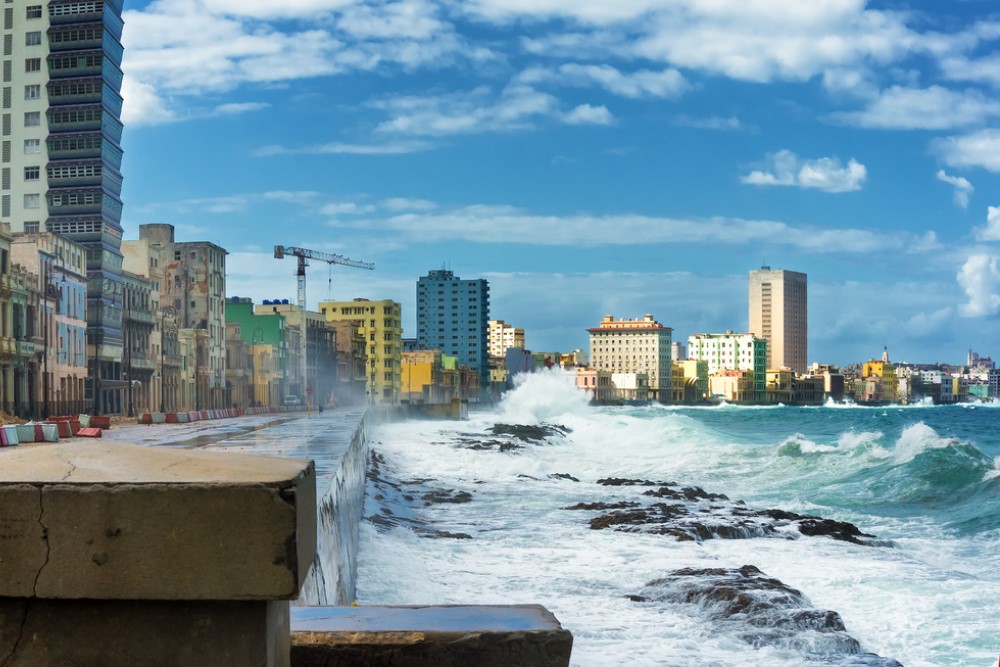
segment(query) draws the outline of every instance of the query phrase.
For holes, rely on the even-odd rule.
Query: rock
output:
[[[565,435],[571,430],[563,426],[547,424],[529,425],[521,425],[495,424],[489,431],[494,435],[506,435],[511,436],[525,442],[541,442],[551,437]]]
[[[579,479],[571,475],[563,473],[555,473],[549,475],[549,478],[556,479],[561,479],[574,482],[579,482]]]
[[[457,504],[471,502],[472,496],[467,492],[463,491],[445,490],[439,489],[423,494],[422,499],[425,505],[429,505],[433,503],[452,503]]]

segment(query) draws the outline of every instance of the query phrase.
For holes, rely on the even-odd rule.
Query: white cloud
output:
[[[529,243],[535,245],[574,247],[589,247],[661,244],[726,244],[736,246],[769,244],[814,253],[857,253],[901,251],[923,240],[908,235],[890,234],[855,228],[826,229],[807,226],[793,226],[777,221],[716,217],[691,219],[628,215],[593,216],[589,215],[547,216],[535,215],[510,206],[471,205],[432,212],[411,212],[384,218],[337,220],[330,223],[332,227],[399,239],[408,243],[466,242],[481,244]]]
[[[522,84],[511,84],[496,94],[487,87],[479,87],[471,91],[423,97],[409,96],[374,101],[370,105],[389,114],[392,118],[378,125],[377,131],[384,134],[405,134],[421,136],[442,136],[486,132],[523,130],[532,128],[535,122],[547,118],[561,118],[558,100],[554,97]]]
[[[945,77],[952,80],[985,83],[1000,88],[1000,55],[994,53],[986,57],[974,60],[964,56],[956,56],[945,58],[939,63]]]
[[[989,206],[987,210],[987,223],[985,227],[974,229],[977,240],[985,242],[1000,241],[1000,207]]]
[[[592,106],[588,104],[584,104],[576,107],[569,112],[564,117],[564,121],[569,124],[574,125],[592,124],[595,125],[609,125],[614,122],[614,118],[610,111],[604,106]]]
[[[141,82],[126,74],[123,79],[121,93],[123,99],[122,122],[130,127],[168,123],[177,120],[176,115],[166,107],[166,103],[157,93],[152,85]]]
[[[987,129],[964,135],[937,139],[932,144],[932,150],[937,153],[946,164],[955,167],[980,167],[993,172],[1000,172],[1000,130],[994,129]]]
[[[833,120],[845,124],[868,128],[910,130],[914,129],[939,130],[981,124],[1000,114],[1000,100],[988,97],[978,90],[955,91],[936,85],[921,89],[895,86],[883,91],[863,110],[830,114]]]
[[[632,72],[624,72],[609,65],[586,65],[574,63],[568,63],[555,68],[532,67],[526,70],[517,77],[520,82],[527,84],[550,83],[583,87],[597,85],[614,94],[629,98],[677,98],[692,87],[679,71],[672,68],[660,71],[640,70]]]
[[[331,203],[323,206],[320,210],[321,214],[333,216],[346,214],[351,215],[367,214],[377,209],[372,205],[362,205],[352,202],[339,202],[337,203]]]
[[[957,279],[967,298],[967,302],[959,307],[960,314],[966,317],[980,317],[996,314],[1000,306],[1000,269],[997,257],[989,254],[981,253],[976,253],[969,256],[957,275]]]
[[[384,208],[391,211],[426,211],[435,209],[437,206],[434,202],[421,199],[413,199],[396,197],[384,200],[379,204]]]
[[[747,129],[751,129],[744,125],[736,116],[724,117],[711,116],[707,117],[693,117],[685,115],[680,115],[675,118],[674,123],[679,126],[700,129],[726,131],[737,131]]]
[[[217,106],[214,110],[215,115],[236,115],[249,112],[262,110],[271,107],[266,103],[259,103],[249,102],[247,103],[228,103]]]
[[[967,208],[969,203],[970,194],[975,190],[971,183],[963,177],[950,176],[943,170],[939,170],[936,174],[937,179],[953,186],[954,190],[954,200],[957,205],[962,208]]]
[[[254,151],[254,155],[264,157],[279,155],[310,154],[382,155],[396,155],[414,153],[432,149],[433,145],[425,141],[400,141],[375,144],[355,144],[339,142],[333,142],[316,145],[293,148],[274,145],[263,147]]]
[[[866,178],[866,167],[852,158],[845,167],[838,158],[825,157],[813,160],[800,159],[796,154],[788,150],[782,150],[767,157],[765,170],[755,170],[740,178],[742,183],[763,186],[789,186],[819,189],[827,192],[836,193],[860,190]]]

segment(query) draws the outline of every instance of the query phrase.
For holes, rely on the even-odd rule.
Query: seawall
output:
[[[324,437],[303,453],[316,461],[317,471],[317,551],[314,562],[295,604],[301,606],[349,605],[355,600],[359,541],[359,529],[363,514],[367,464],[369,459],[369,437],[372,415],[368,410],[360,409],[355,411],[347,411],[331,425]]]

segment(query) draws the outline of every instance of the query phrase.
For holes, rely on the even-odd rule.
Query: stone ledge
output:
[[[7,667],[49,667],[79,665],[110,667],[155,667],[178,666],[223,667],[289,667],[288,623],[288,601],[227,602],[56,600],[0,599],[0,663]]]
[[[314,558],[316,533],[315,470],[311,461],[193,450],[163,449],[103,442],[56,445],[3,453],[0,462],[0,597],[129,600],[213,600],[290,599],[296,596]]]
[[[324,667],[335,664],[344,667],[465,667],[472,664],[481,667],[566,667],[569,663],[573,637],[548,610],[538,605],[520,606],[417,606],[292,608],[292,667]]]

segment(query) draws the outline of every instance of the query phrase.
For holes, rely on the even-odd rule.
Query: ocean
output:
[[[997,405],[856,407],[832,405],[821,407],[594,407],[558,371],[530,375],[493,410],[473,413],[468,421],[410,421],[380,425],[373,434],[373,469],[368,483],[359,557],[358,602],[364,604],[545,604],[574,635],[573,665],[767,666],[818,665],[994,666],[1000,654],[1000,415]]]

